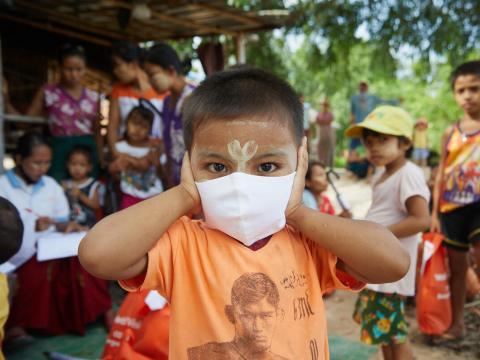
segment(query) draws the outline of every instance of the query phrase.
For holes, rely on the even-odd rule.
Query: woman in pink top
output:
[[[49,174],[58,181],[65,180],[68,176],[66,166],[66,157],[75,145],[86,145],[91,149],[93,164],[92,174],[95,178],[98,173],[98,154],[101,154],[102,144],[99,121],[99,95],[95,92],[84,87],[83,82],[86,71],[86,56],[82,47],[67,44],[62,47],[59,58],[60,70],[60,82],[53,84],[47,84],[38,90],[32,102],[27,110],[25,115],[36,116],[47,116],[50,133],[53,137],[52,142],[53,157]]]
[[[326,98],[322,104],[322,110],[318,114],[316,120],[319,127],[318,157],[318,160],[324,164],[328,167],[333,167],[334,149],[334,133],[331,125],[334,119],[333,114],[330,112],[328,99]]]

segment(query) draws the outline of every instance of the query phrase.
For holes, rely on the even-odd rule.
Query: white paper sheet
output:
[[[86,234],[86,232],[63,233],[53,232],[39,237],[37,245],[37,260],[42,261],[70,257],[78,255],[78,247],[81,240]]]

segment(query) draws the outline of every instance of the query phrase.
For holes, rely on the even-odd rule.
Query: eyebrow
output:
[[[287,152],[283,150],[277,149],[278,150],[274,150],[264,153],[255,156],[252,158],[256,160],[270,157],[280,156],[283,157],[287,157],[288,155],[288,153]]]
[[[283,150],[277,149],[278,150],[274,150],[254,156],[251,160],[257,160],[265,158],[279,156],[283,157],[287,157],[288,153],[287,152]],[[229,156],[227,157],[220,153],[208,150],[203,150],[199,152],[199,156],[204,157],[208,157],[215,158],[223,160],[230,161],[232,160]]]
[[[224,160],[231,160],[229,159],[220,153],[208,150],[203,150],[199,152],[199,156],[203,157],[207,157],[216,158]]]

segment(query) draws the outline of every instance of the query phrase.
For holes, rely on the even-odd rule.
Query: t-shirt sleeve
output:
[[[316,267],[322,293],[322,295],[335,289],[357,291],[362,289],[366,284],[356,279],[349,274],[337,268],[338,258],[327,250],[316,244],[310,240],[307,241],[311,250],[312,256]]]
[[[148,263],[146,273],[138,276],[132,279],[118,281],[121,287],[128,291],[149,290],[156,290],[170,302],[173,283],[175,256],[180,242],[187,237],[187,228],[191,220],[185,217],[178,220],[167,230],[148,253]]]
[[[410,197],[417,196],[421,196],[428,202],[430,198],[430,192],[427,185],[426,181],[421,169],[412,166],[408,171],[405,171],[400,183],[400,200],[402,209],[406,212],[406,202]]]
[[[117,84],[113,85],[113,86],[110,94],[111,98],[119,98],[121,94],[121,87]]]

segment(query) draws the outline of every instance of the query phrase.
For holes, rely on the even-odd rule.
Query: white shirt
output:
[[[370,208],[366,216],[366,219],[380,224],[385,226],[389,226],[399,222],[408,216],[406,205],[406,201],[411,197],[416,196],[420,196],[429,201],[430,195],[422,170],[418,166],[408,161],[405,165],[381,183],[377,184],[377,182],[382,175],[383,171],[376,175],[373,182],[372,203]],[[399,239],[400,243],[408,252],[410,256],[410,267],[405,277],[398,281],[393,283],[381,284],[368,284],[367,288],[378,292],[387,293],[395,293],[406,296],[413,296],[415,293],[415,277],[418,245],[420,234],[406,237]],[[380,242],[377,246],[381,246]]]
[[[32,257],[36,252],[36,239],[40,233],[35,231],[35,227],[36,219],[40,216],[50,217],[57,222],[64,222],[69,220],[69,207],[67,199],[60,185],[52,178],[48,176],[42,176],[37,183],[29,185],[12,170],[8,170],[4,175],[0,176],[0,195],[10,201],[17,209],[21,217],[24,227],[24,233],[21,247],[18,253],[11,258],[8,262],[16,267],[20,266]]]
[[[154,166],[144,172],[130,170],[122,172],[121,177],[121,191],[132,196],[143,199],[149,198],[162,192],[163,190],[163,186],[161,181],[158,177]],[[140,158],[145,156],[149,153],[150,149],[149,147],[138,147],[128,144],[128,142],[123,140],[116,143],[116,150],[120,153],[124,153],[136,158]]]

